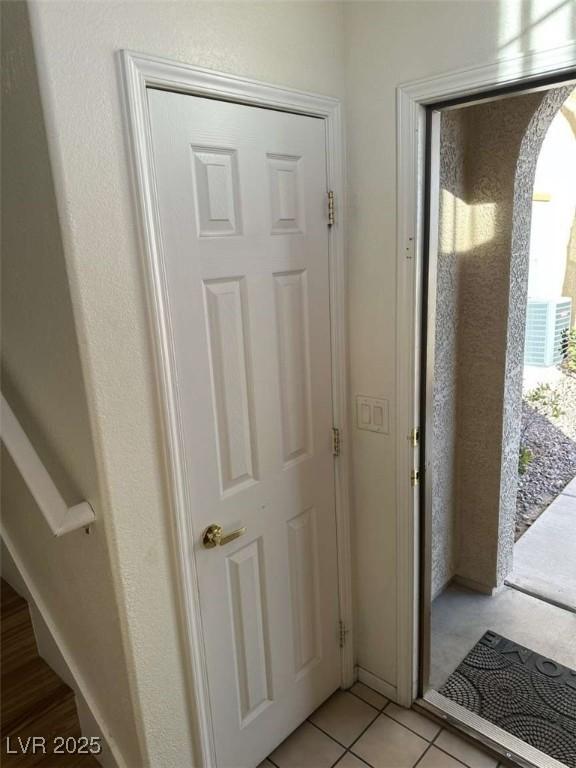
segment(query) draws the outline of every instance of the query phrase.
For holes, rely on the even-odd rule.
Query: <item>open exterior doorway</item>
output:
[[[535,187],[542,147],[554,121],[570,103],[575,84],[565,78],[542,86],[433,106],[428,109],[427,262],[424,284],[423,406],[426,416],[422,460],[426,470],[423,494],[422,649],[420,693],[425,703],[523,763],[576,766],[576,615],[571,605],[569,572],[562,576],[563,560],[576,532],[576,498],[570,494],[571,406],[571,305],[569,263],[570,226],[564,238],[564,257],[553,264],[553,242],[560,241],[559,228],[533,214],[533,208],[552,195]],[[538,518],[525,515],[530,459],[526,422],[544,418],[539,430],[549,442],[534,459],[533,471],[541,464],[540,482],[554,488],[560,499],[539,506],[540,517],[523,542],[534,542],[526,555],[526,543],[514,541]],[[550,381],[529,383],[534,330],[549,334],[549,355]],[[557,570],[556,594],[567,592],[563,599],[552,599],[554,585],[535,585],[535,550]],[[566,454],[562,480],[547,468],[546,451]],[[544,330],[533,313],[538,301],[551,313]],[[547,279],[534,277],[534,270],[548,252],[549,264],[541,270]],[[574,221],[573,203],[563,214]]]
[[[538,158],[533,192],[522,396],[522,419],[513,571],[505,583],[531,595],[576,613],[576,537],[574,531],[576,511],[576,365],[574,361],[576,310],[576,296],[574,274],[576,266],[576,230],[574,224],[576,197],[576,91],[572,91],[549,125]]]

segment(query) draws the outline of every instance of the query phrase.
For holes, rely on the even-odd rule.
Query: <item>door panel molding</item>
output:
[[[423,230],[424,210],[426,107],[466,97],[472,103],[474,96],[517,86],[550,87],[550,83],[539,85],[538,80],[549,77],[576,76],[576,43],[569,43],[552,49],[532,52],[486,65],[401,84],[396,91],[397,214],[396,223],[397,253],[397,282],[396,286],[397,316],[396,334],[397,410],[396,420],[397,494],[397,557],[399,565],[397,576],[397,702],[409,707],[418,694],[419,608],[420,509],[418,488],[411,483],[411,474],[419,469],[419,450],[410,438],[415,427],[425,427],[420,422],[420,383],[422,342],[421,325],[424,234]]]
[[[343,215],[346,208],[344,198],[343,133],[340,101],[336,99],[282,88],[140,53],[121,51],[119,57],[123,91],[124,119],[131,162],[131,169],[155,361],[158,403],[162,421],[164,465],[173,524],[173,537],[178,576],[179,604],[185,643],[190,695],[190,712],[196,738],[198,766],[216,766],[216,755],[208,693],[207,667],[203,647],[197,576],[190,543],[193,539],[189,492],[189,479],[184,460],[174,353],[163,264],[164,256],[160,233],[158,203],[154,177],[149,115],[146,89],[152,87],[316,117],[325,120],[328,188],[334,192],[337,203],[335,222],[329,229],[330,298],[332,358],[333,422],[342,435],[341,450],[335,461],[335,483],[340,619],[349,630],[341,661],[342,687],[349,687],[354,681],[354,655],[349,498],[349,423],[348,414],[346,288]],[[208,235],[229,233],[211,231],[209,216],[205,216]],[[283,207],[290,207],[291,198],[284,189]]]

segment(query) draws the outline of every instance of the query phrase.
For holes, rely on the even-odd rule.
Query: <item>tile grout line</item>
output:
[[[453,732],[442,727],[435,737],[433,742],[435,747],[452,758],[458,761],[467,768],[473,768],[461,758],[451,753],[441,746],[436,743],[440,735],[444,732],[459,738],[468,746],[476,749],[486,756],[496,761],[494,768],[499,768],[499,761],[490,755],[479,747],[464,739],[458,734],[454,734]]]
[[[387,700],[385,704],[384,704],[382,708],[378,708],[352,691],[351,689],[347,689],[345,692],[349,693],[359,700],[370,706],[379,712],[382,712],[385,707],[387,706],[390,701],[385,697],[381,694],[377,694],[380,695]],[[379,692],[373,691],[377,693]],[[374,689],[369,689],[372,690]]]
[[[354,697],[371,707],[374,711],[375,715],[365,727],[351,743],[347,746],[341,742],[314,722],[308,717],[306,721],[336,744],[341,747],[344,751],[330,767],[334,768],[349,754],[371,768],[374,767],[359,755],[352,751],[352,749],[382,714],[386,714],[387,718],[427,742],[426,748],[411,768],[416,768],[433,746],[447,756],[457,761],[466,768],[470,768],[470,766],[458,757],[437,744],[439,737],[446,729],[440,724],[439,729],[432,739],[428,739],[408,726],[392,717],[385,712],[392,700],[387,700],[385,705],[380,709],[348,690]],[[276,768],[281,768],[269,757],[265,758]],[[434,720],[428,721],[438,725]],[[411,709],[406,711],[415,711]]]
[[[353,746],[357,743],[366,732],[376,721],[383,713],[385,708],[387,707],[390,702],[388,701],[382,710],[379,711],[376,716],[362,731],[352,742],[348,748],[349,751],[351,751]]]
[[[428,745],[424,751],[417,760],[411,768],[416,768],[423,759],[430,749],[434,746],[436,741],[443,729],[440,727],[438,731],[433,738],[430,740]]]
[[[368,724],[354,740],[350,746],[356,743],[361,737],[376,720],[388,705],[391,702],[385,696],[386,702],[382,708],[380,709],[371,704],[355,694],[349,688],[345,692],[350,694],[367,705],[374,710],[374,716]],[[314,713],[304,721],[308,723],[344,749],[343,753],[331,767],[332,768],[350,751],[350,747],[347,747],[326,731],[315,723],[310,718]],[[269,755],[266,759],[277,768],[281,768],[272,760]],[[288,739],[295,731],[294,731],[286,738]],[[370,765],[360,758],[366,765]],[[369,690],[373,690],[368,685]],[[360,757],[355,754],[354,757]]]
[[[417,768],[418,765],[422,760],[431,748],[432,748],[433,744],[432,742],[429,742],[427,747],[416,761],[411,768]]]
[[[348,747],[344,747],[345,751],[338,759],[331,768],[334,768],[347,754],[351,754],[370,768],[374,767],[365,760],[362,757],[351,751],[353,747],[376,721],[391,701],[387,699],[385,704],[382,709],[378,709],[362,699],[356,696],[359,699],[370,706],[376,711],[376,715],[351,743]],[[338,742],[341,746],[345,746]]]
[[[306,721],[315,728],[333,741],[345,750],[347,749],[347,747],[326,731],[311,720]]]
[[[351,743],[349,747],[345,745],[330,734],[311,720],[306,721],[330,738],[347,751],[349,751],[352,745],[356,743],[356,742],[376,720],[380,716],[381,712],[375,709],[375,714],[368,724],[355,739]]]
[[[419,733],[412,728],[397,720],[383,710],[383,712],[387,717],[403,727],[420,738],[431,743],[433,743],[438,736],[442,729],[442,726],[439,726],[440,730],[438,732],[432,739],[428,739],[420,733]],[[435,722],[435,721],[424,718],[430,722]],[[409,709],[408,711],[416,712],[415,710]],[[420,714],[418,711],[414,714]],[[420,716],[424,717],[423,715]]]
[[[374,768],[371,763],[369,763],[363,758],[355,753],[350,751],[349,749],[345,754],[349,754],[351,755],[356,759],[360,761],[371,768]]]

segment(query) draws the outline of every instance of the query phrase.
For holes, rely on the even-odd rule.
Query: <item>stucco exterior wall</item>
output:
[[[453,576],[475,588],[488,592],[500,586],[512,567],[520,421],[525,317],[533,185],[539,150],[549,124],[571,89],[559,89],[509,98],[445,113],[442,118],[439,238],[433,445],[434,459],[432,530],[433,563],[432,596]],[[451,402],[452,419],[446,419],[446,398],[455,397],[456,406]],[[455,485],[451,503],[448,495]]]
[[[458,493],[457,472],[458,440],[457,424],[458,386],[458,332],[461,255],[456,245],[464,238],[465,217],[456,215],[456,204],[465,198],[465,181],[467,137],[466,121],[467,109],[444,112],[441,117],[440,168],[439,187],[440,191],[439,238],[435,279],[436,287],[435,327],[429,330],[434,334],[433,434],[430,447],[432,472],[431,591],[433,599],[454,576],[457,552]]]

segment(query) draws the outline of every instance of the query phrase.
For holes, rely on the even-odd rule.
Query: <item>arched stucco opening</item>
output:
[[[573,88],[561,87],[444,111],[441,117],[439,238],[435,282],[434,350],[432,435],[427,438],[431,467],[431,558],[432,562],[431,597],[437,596],[451,580],[487,594],[500,587],[511,570],[513,556],[521,417],[521,402],[532,199],[537,160],[547,129]]]
[[[522,381],[523,377],[526,309],[528,294],[528,287],[532,201],[537,164],[542,145],[553,120],[572,92],[573,85],[547,91],[535,111],[522,139],[515,173],[512,221],[512,239],[511,243],[508,312],[502,418],[502,447],[500,489],[500,520],[498,542],[497,575],[497,587],[501,584],[512,569],[517,490],[518,486],[518,460],[522,415]]]

